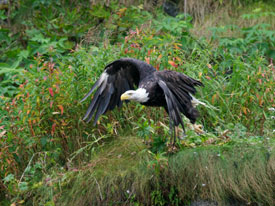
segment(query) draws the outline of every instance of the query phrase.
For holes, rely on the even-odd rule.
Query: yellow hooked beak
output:
[[[127,94],[125,93],[123,93],[120,98],[122,100],[120,101],[127,100],[131,97]]]

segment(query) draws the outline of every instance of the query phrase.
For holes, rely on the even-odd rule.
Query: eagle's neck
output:
[[[149,99],[149,94],[146,89],[142,88],[138,88],[138,89],[134,91],[133,99],[132,100],[142,103],[144,103],[148,101]]]
[[[146,103],[149,99],[149,92],[147,92],[147,90],[143,88],[139,88],[136,90],[129,90],[124,93],[121,95],[121,99],[122,101],[125,100],[130,100],[142,103]]]

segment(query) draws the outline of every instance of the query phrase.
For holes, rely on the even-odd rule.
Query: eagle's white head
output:
[[[121,96],[121,98],[122,102],[124,100],[131,100],[136,101],[142,103],[147,102],[149,99],[149,93],[143,88],[139,88],[136,90],[129,90],[124,93]]]

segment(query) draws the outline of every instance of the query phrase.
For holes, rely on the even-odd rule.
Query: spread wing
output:
[[[95,113],[94,124],[95,125],[99,117],[107,111],[109,110],[113,110],[116,106],[121,107],[123,102],[120,99],[120,97],[125,91],[134,89],[134,86],[138,86],[139,82],[145,77],[150,74],[156,71],[154,67],[142,61],[136,59],[128,58],[123,58],[113,62],[109,64],[105,67],[104,71],[88,93],[81,101],[81,102],[85,100],[92,94],[95,89],[96,91],[91,102],[83,119],[89,122]]]
[[[167,103],[167,108],[170,120],[172,120],[173,121],[175,126],[177,126],[180,124],[181,124],[183,129],[184,129],[184,125],[182,121],[181,115],[181,111],[183,110],[182,106],[177,99],[170,89],[169,89],[167,85],[163,80],[159,80],[158,83],[159,85],[162,89],[165,95],[166,105]]]
[[[191,94],[195,94],[196,92],[195,86],[203,86],[203,84],[199,81],[185,75],[181,73],[173,71],[164,71],[154,73],[158,80],[158,84],[164,92],[168,111],[170,119],[172,120],[177,127],[180,123],[184,129],[180,113],[183,113],[186,117],[190,119],[191,123],[194,123],[199,115],[198,111],[193,107],[192,102],[193,98]]]

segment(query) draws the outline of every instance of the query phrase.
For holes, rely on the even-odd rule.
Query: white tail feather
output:
[[[216,110],[220,110],[215,107],[211,105],[209,105],[197,99],[189,93],[189,94],[192,98],[191,102],[193,107],[195,107],[200,104],[208,108],[209,108]]]

